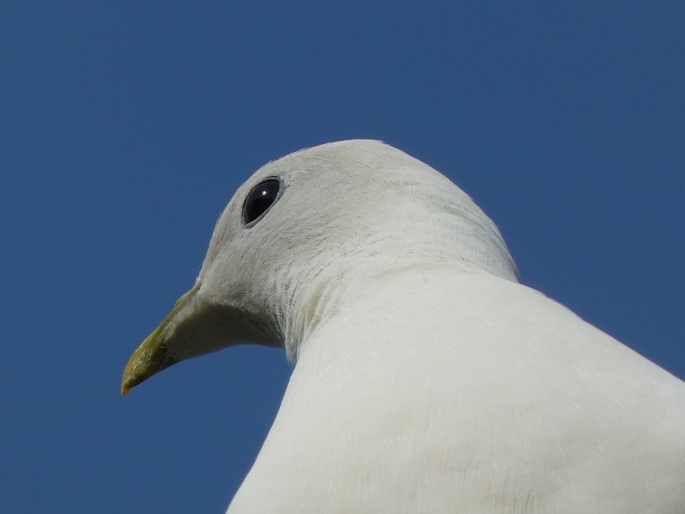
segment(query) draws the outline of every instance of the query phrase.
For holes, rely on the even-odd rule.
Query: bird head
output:
[[[291,154],[259,168],[236,192],[217,222],[201,271],[194,286],[178,300],[170,314],[135,351],[124,370],[122,394],[149,377],[179,361],[243,342],[284,347],[291,359],[296,360],[299,347],[323,320],[336,310],[345,291],[363,288],[364,280],[416,266],[448,264],[461,267],[465,272],[492,273],[515,281],[515,267],[497,227],[464,192],[437,171],[401,151],[377,141],[353,140],[326,144]]]

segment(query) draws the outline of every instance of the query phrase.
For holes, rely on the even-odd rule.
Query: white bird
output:
[[[283,347],[295,366],[276,419],[253,466],[230,505],[228,513],[426,513],[685,514],[685,384],[554,301],[518,282],[515,265],[497,228],[464,192],[434,169],[400,151],[376,141],[355,140],[332,143],[297,152],[262,167],[239,188],[218,221],[196,285],[178,301],[172,312],[136,351],[125,369],[122,392],[180,360],[246,342]]]

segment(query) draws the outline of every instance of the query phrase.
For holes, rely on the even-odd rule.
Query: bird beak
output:
[[[196,293],[199,288],[198,284],[179,298],[170,314],[161,323],[143,342],[135,351],[129,360],[125,368],[122,379],[121,392],[125,397],[131,389],[153,375],[178,362],[168,352],[166,347],[167,335],[167,328],[178,313]]]

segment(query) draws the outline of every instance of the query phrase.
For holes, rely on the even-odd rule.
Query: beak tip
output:
[[[142,343],[133,353],[124,370],[121,387],[121,396],[127,396],[131,389],[153,375],[177,362],[168,352],[166,346],[167,338],[165,334],[167,328],[175,316],[190,300],[200,287],[199,282],[177,301],[172,311],[163,321]]]

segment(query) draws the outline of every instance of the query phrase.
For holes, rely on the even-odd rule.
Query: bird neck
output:
[[[435,259],[428,261],[421,256],[401,259],[380,255],[372,259],[365,258],[363,264],[351,262],[348,266],[323,268],[306,282],[308,286],[295,291],[287,309],[283,310],[283,319],[279,320],[287,357],[292,362],[297,363],[302,348],[341,316],[345,316],[348,308],[377,296],[381,298],[388,287],[405,276],[418,273],[419,276],[436,275],[447,273],[468,276],[495,276],[477,266],[449,260]],[[516,278],[504,277],[516,283]]]

